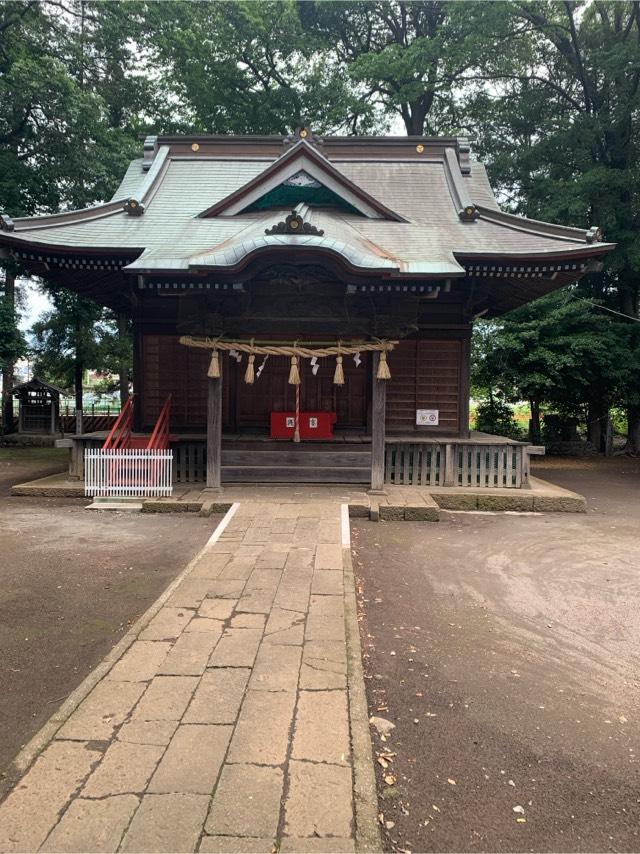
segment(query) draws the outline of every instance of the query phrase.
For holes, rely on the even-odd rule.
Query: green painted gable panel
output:
[[[322,185],[316,186],[293,186],[283,183],[258,199],[248,207],[245,211],[260,211],[275,208],[293,208],[300,203],[304,203],[312,207],[338,208],[354,214],[360,214],[357,210],[336,193]]]

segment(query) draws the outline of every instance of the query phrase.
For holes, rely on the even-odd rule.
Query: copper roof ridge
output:
[[[393,266],[385,265],[370,267],[364,267],[353,263],[340,248],[344,248],[358,250],[356,246],[337,239],[304,234],[296,235],[282,234],[284,235],[263,235],[260,239],[260,243],[254,241],[255,245],[233,263],[214,266],[227,271],[240,270],[247,266],[256,256],[272,252],[279,253],[288,249],[293,243],[299,250],[331,255],[339,260],[346,266],[356,272],[370,274],[384,272],[388,273],[394,268],[400,271],[397,260],[390,258],[382,258],[378,255],[367,253],[373,258],[387,261]],[[194,255],[189,257],[189,269],[199,269],[210,265],[191,263],[191,259],[199,257]],[[201,253],[201,255],[210,254],[216,254],[217,248],[211,253]],[[223,253],[229,246],[219,249]]]
[[[427,145],[450,145],[454,147],[467,144],[466,138],[455,136],[391,135],[330,135],[322,134],[323,140],[342,145],[356,145],[362,141],[385,144],[392,143],[414,145],[421,143]],[[174,135],[158,135],[152,138],[159,145],[177,143],[200,142],[218,142],[225,143],[232,142],[245,143],[284,143],[288,136],[287,134],[280,135],[220,134],[176,134]],[[141,137],[146,140],[152,137]]]
[[[583,244],[598,243],[602,241],[589,241],[588,236],[590,232],[595,233],[595,229],[585,229],[537,220],[504,211],[487,207],[478,203],[476,206],[483,220],[495,223],[511,229],[535,234],[539,236],[550,237],[561,240],[569,240]]]
[[[449,190],[457,212],[458,216],[462,221],[471,222],[477,219],[478,215],[478,208],[474,203],[469,193],[467,185],[464,178],[458,158],[449,147],[447,148],[443,159],[444,171]]]

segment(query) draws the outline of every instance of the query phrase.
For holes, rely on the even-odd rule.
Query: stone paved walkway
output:
[[[217,542],[210,544],[155,616],[66,721],[0,808],[0,851],[252,852],[291,851],[354,851],[354,809],[345,628],[340,504],[335,500],[322,503],[242,503]]]

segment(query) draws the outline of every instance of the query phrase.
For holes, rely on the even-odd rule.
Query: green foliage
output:
[[[580,413],[584,403],[600,400],[604,394],[611,404],[634,380],[634,368],[628,361],[630,326],[611,315],[599,313],[591,304],[559,291],[513,312],[498,322],[480,323],[475,334],[472,374],[475,389],[496,390],[508,400],[523,400],[549,404],[559,411]]]
[[[15,309],[5,297],[4,295],[0,295],[0,370],[25,355],[27,348],[25,339],[18,327],[18,314]]]
[[[118,338],[116,321],[112,313],[90,300],[82,298],[63,289],[49,289],[55,309],[45,315],[32,326],[34,361],[34,373],[62,387],[72,388],[74,384],[76,363],[105,373],[118,373],[121,361],[131,364],[131,346],[128,340]]]
[[[71,1],[67,4],[10,0],[0,5],[0,207],[17,216],[68,207],[78,207],[109,198],[133,153],[137,150],[141,111],[149,102],[150,81],[132,74],[135,61],[133,42],[142,27],[142,18],[135,12],[145,7],[135,3],[104,3]]]
[[[483,400],[476,406],[474,424],[474,429],[480,431],[492,434],[505,436],[515,439],[523,439],[523,434],[514,417],[513,408],[503,398],[492,395],[489,399]]]
[[[618,244],[603,275],[590,277],[590,294],[629,314],[638,315],[640,256],[638,157],[640,105],[640,25],[637,2],[557,2],[538,0],[508,4],[504,11],[514,30],[519,27],[526,35],[514,40],[508,51],[488,56],[487,76],[492,77],[492,92],[485,87],[463,99],[467,121],[474,124],[477,152],[489,162],[493,183],[502,188],[515,210],[533,218],[579,226],[600,225],[608,239]]]
[[[337,60],[340,76],[344,74],[380,116],[400,116],[408,134],[450,133],[455,130],[451,122],[451,113],[460,93],[459,84],[472,68],[478,72],[484,66],[486,52],[498,48],[511,37],[501,3],[424,1],[407,3],[400,0],[384,0],[380,2],[325,2],[300,3],[301,15],[308,32],[322,39]]]
[[[162,105],[158,117],[165,129],[180,132],[279,134],[291,131],[305,119],[319,132],[344,128],[352,114],[363,114],[361,129],[371,128],[370,111],[340,72],[336,58],[317,41],[309,39],[301,24],[297,4],[291,0],[241,0],[234,2],[223,1],[210,3],[150,3],[147,8],[147,29],[144,45],[155,68],[164,70],[157,80]]]

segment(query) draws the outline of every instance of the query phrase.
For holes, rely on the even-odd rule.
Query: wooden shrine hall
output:
[[[362,482],[382,491],[385,482],[465,486],[525,486],[527,473],[526,445],[469,432],[469,372],[471,328],[474,317],[495,317],[580,278],[611,250],[596,227],[585,230],[530,220],[500,211],[482,165],[471,158],[467,141],[445,137],[317,137],[309,127],[288,136],[162,136],[146,138],[142,157],[132,162],[112,200],[87,209],[21,219],[0,215],[0,250],[51,284],[76,291],[133,320],[134,351],[131,429],[136,436],[150,434],[170,396],[170,438],[174,482],[204,482],[215,489],[226,481]],[[101,447],[104,433],[73,436],[77,449]],[[77,452],[72,472],[82,475],[82,455]]]

